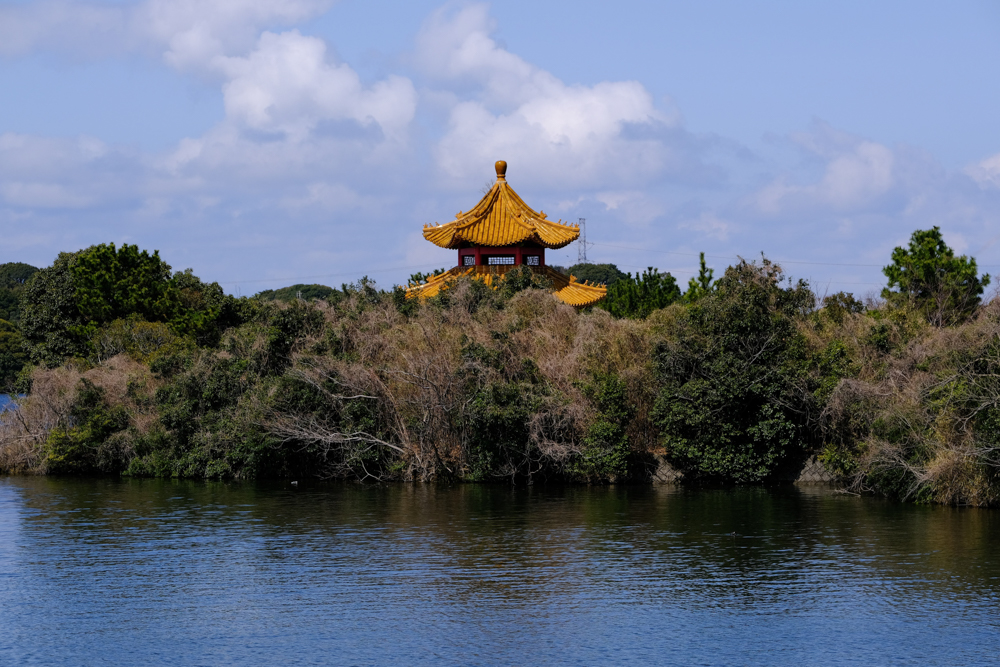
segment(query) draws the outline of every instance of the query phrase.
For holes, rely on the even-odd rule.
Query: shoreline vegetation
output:
[[[581,265],[569,269],[579,278],[607,283],[609,296],[599,307],[578,311],[556,301],[528,268],[512,271],[493,288],[464,278],[427,301],[406,300],[403,288],[381,291],[367,277],[336,289],[303,284],[238,299],[134,246],[100,245],[60,256],[44,270],[17,263],[0,267],[0,392],[25,395],[0,416],[0,472],[16,474],[88,474],[229,479],[296,478],[606,483],[647,481],[666,463],[687,482],[754,484],[779,480],[815,456],[846,490],[923,502],[993,507],[1000,499],[1000,299],[982,300],[990,276],[979,276],[974,259],[955,255],[936,229],[914,232],[908,247],[894,250],[881,298],[858,299],[844,292],[817,298],[804,281],[793,281],[768,259],[731,265],[717,278],[705,262],[684,291],[669,273],[624,274],[612,265]]]

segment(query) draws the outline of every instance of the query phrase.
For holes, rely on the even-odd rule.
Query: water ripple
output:
[[[909,506],[818,491],[739,489],[729,491],[619,488],[521,490],[487,487],[247,485],[176,482],[9,478],[0,484],[0,663],[37,665],[226,664],[760,664],[993,664],[999,638],[1000,552],[995,547],[1000,526],[995,512]]]

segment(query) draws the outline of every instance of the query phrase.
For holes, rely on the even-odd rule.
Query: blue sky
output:
[[[738,257],[765,253],[820,292],[877,292],[890,252],[916,229],[939,225],[955,249],[975,256],[984,270],[1000,275],[1000,2],[857,2],[533,2],[510,0],[500,3],[351,0],[147,0],[140,2],[0,2],[0,260],[48,265],[58,252],[110,241],[159,250],[166,260],[243,295],[296,282],[341,283],[367,274],[389,287],[417,270],[454,265],[454,255],[422,240],[422,224],[446,221],[477,202],[498,158],[509,161],[508,180],[530,204],[566,221],[587,218],[591,261],[611,261],[632,272],[653,265],[686,280],[696,269],[699,250],[720,270]],[[551,263],[575,262],[576,247],[550,253]]]

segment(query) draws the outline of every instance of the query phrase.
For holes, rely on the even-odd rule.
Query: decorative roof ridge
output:
[[[459,211],[454,220],[444,223],[424,224],[424,238],[439,246],[454,249],[460,247],[462,243],[494,247],[507,246],[532,241],[551,249],[560,248],[579,238],[579,225],[550,220],[544,211],[536,211],[526,204],[506,180],[506,162],[499,160],[496,164],[497,179],[490,189],[470,211]]]

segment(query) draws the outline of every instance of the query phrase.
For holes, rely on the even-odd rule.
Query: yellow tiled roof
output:
[[[480,266],[464,267],[460,266],[428,279],[426,283],[408,288],[406,292],[408,298],[426,298],[434,296],[460,277],[466,276],[483,281],[490,286],[507,272],[517,267],[508,265],[492,266]],[[575,276],[567,276],[549,267],[531,267],[534,272],[542,274],[551,280],[553,292],[558,299],[568,304],[579,308],[594,305],[606,296],[606,287],[585,282],[577,282]]]
[[[548,221],[545,212],[537,212],[530,208],[505,181],[506,163],[501,161],[496,163],[497,180],[491,189],[473,209],[466,213],[460,212],[453,221],[440,225],[425,225],[423,232],[425,239],[443,248],[457,249],[464,243],[475,245],[496,247],[533,242],[550,249],[561,248],[576,240],[580,233],[579,226]]]

